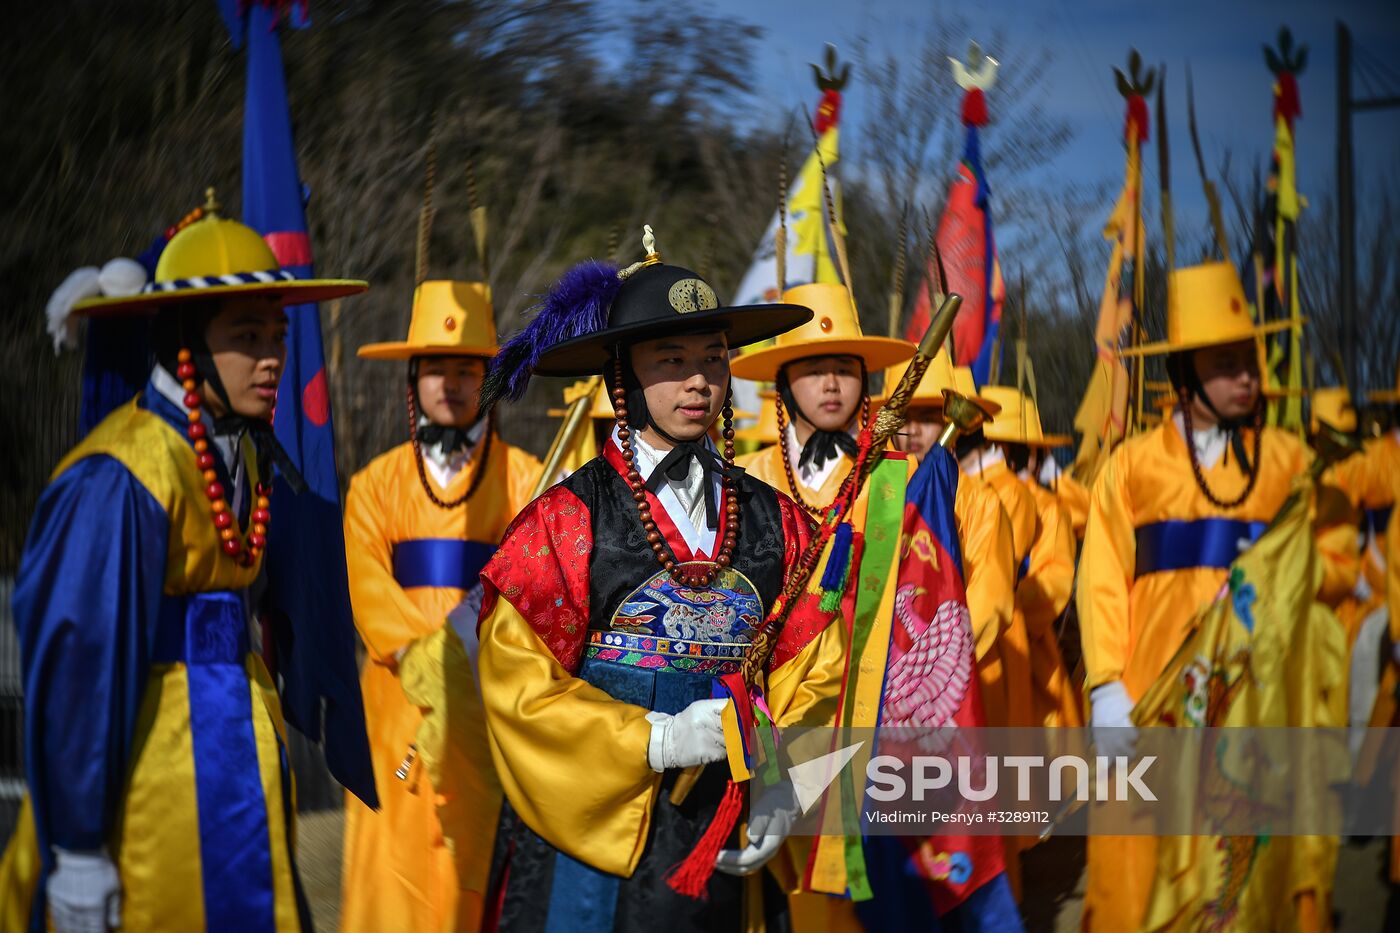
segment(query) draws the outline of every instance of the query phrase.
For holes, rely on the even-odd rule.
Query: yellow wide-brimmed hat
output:
[[[245,224],[223,217],[210,189],[206,205],[201,210],[202,216],[174,234],[164,248],[157,263],[154,279],[134,294],[105,297],[92,297],[74,303],[71,314],[97,316],[156,313],[163,306],[240,296],[276,295],[284,306],[311,303],[361,293],[369,287],[366,281],[337,279],[299,279],[284,269],[263,237]]]
[[[755,425],[736,430],[734,439],[767,445],[778,443],[779,437],[777,415],[777,392],[773,390],[763,390],[759,392],[760,404]]]
[[[1316,434],[1324,423],[1341,432],[1348,433],[1356,431],[1358,425],[1357,414],[1349,393],[1345,387],[1318,387],[1311,394],[1310,432]]]
[[[910,402],[910,408],[942,407],[944,403],[944,390],[957,390],[952,363],[945,347],[936,354],[918,385]],[[886,403],[906,370],[908,363],[900,362],[885,368],[883,387],[879,395],[872,398],[872,403],[878,406]],[[908,343],[911,353],[917,345]]]
[[[1288,320],[1257,324],[1252,320],[1240,278],[1234,266],[1227,262],[1213,262],[1174,270],[1169,277],[1166,340],[1121,350],[1122,356],[1140,356],[1191,350],[1240,342],[1293,326]]]
[[[989,441],[1020,444],[1033,447],[1057,447],[1072,444],[1074,439],[1067,435],[1048,435],[1044,433],[1037,404],[1025,393],[1011,386],[983,386],[980,397],[999,406],[999,413],[995,420],[987,422],[983,428],[984,437]]]
[[[418,356],[467,356],[487,358],[494,357],[498,349],[490,287],[486,283],[443,280],[423,281],[415,290],[408,335],[405,341],[369,344],[357,350],[360,357],[370,359],[403,360]]]
[[[860,327],[849,290],[845,286],[828,283],[813,283],[788,289],[781,297],[784,303],[810,308],[814,312],[811,320],[794,329],[779,335],[771,345],[745,353],[732,360],[731,371],[734,376],[757,381],[774,381],[782,367],[797,360],[819,356],[853,356],[864,360],[867,372],[873,372],[912,357],[916,346],[906,341],[892,338],[865,336]]]

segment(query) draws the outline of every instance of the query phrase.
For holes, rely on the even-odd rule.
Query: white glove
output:
[[[653,770],[659,772],[674,768],[685,768],[725,759],[727,754],[721,715],[730,700],[724,699],[696,700],[675,716],[657,712],[649,713],[646,718],[652,725],[648,751],[648,762]]]
[[[1134,704],[1121,681],[1113,681],[1102,685],[1090,691],[1092,733],[1097,754],[1109,757],[1133,757],[1138,730],[1133,726],[1130,716]]]
[[[120,927],[120,881],[115,867],[105,852],[69,852],[55,847],[56,868],[48,878],[46,888],[49,916],[57,933],[102,933]]]
[[[743,850],[722,849],[716,857],[716,869],[729,875],[744,876],[754,873],[775,856],[790,833],[800,808],[791,785],[786,783],[770,788],[754,803],[747,827],[748,845]]]

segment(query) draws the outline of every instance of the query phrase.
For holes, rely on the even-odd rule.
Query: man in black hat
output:
[[[726,780],[730,765],[707,767],[687,794],[672,793],[684,770],[734,759],[724,737],[742,717],[783,724],[830,714],[812,708],[835,698],[843,665],[842,630],[811,601],[801,600],[782,628],[757,684],[746,683],[741,666],[776,599],[788,584],[811,534],[806,519],[790,500],[733,467],[728,350],[788,330],[811,317],[807,309],[791,305],[721,308],[711,287],[690,270],[660,263],[647,233],[647,260],[621,272],[593,261],[576,266],[557,282],[529,327],[505,346],[488,376],[484,404],[523,392],[530,375],[603,375],[618,421],[602,453],[524,509],[482,575],[485,591],[480,632],[480,675],[495,764],[506,794],[488,898],[500,926],[514,930],[557,929],[738,929],[744,916],[742,879],[713,872],[721,845],[740,847],[723,860],[725,872],[752,872],[779,850],[781,818],[751,814],[748,847],[729,839],[748,786]],[[722,417],[723,456],[706,433]]]

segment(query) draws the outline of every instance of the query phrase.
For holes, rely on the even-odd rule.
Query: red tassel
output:
[[[689,856],[676,866],[666,878],[668,885],[679,894],[696,899],[706,899],[708,883],[715,869],[716,858],[738,822],[743,803],[743,794],[741,786],[730,780],[712,821],[700,838]]]
[[[1296,79],[1293,73],[1285,71],[1280,73],[1276,76],[1276,92],[1274,102],[1274,118],[1283,117],[1291,131],[1296,118],[1301,115],[1301,104]]]
[[[836,125],[839,119],[841,96],[839,91],[832,89],[827,89],[823,91],[814,120],[814,127],[817,134],[821,135],[828,129]]]
[[[1124,135],[1125,143],[1129,136],[1129,127],[1135,125],[1137,129],[1137,140],[1140,145],[1148,141],[1148,129],[1149,117],[1147,105],[1145,100],[1140,94],[1133,94],[1127,98],[1127,112],[1125,122]]]
[[[964,96],[961,111],[961,119],[964,126],[986,126],[989,120],[984,91],[978,88],[972,88],[967,90]]]

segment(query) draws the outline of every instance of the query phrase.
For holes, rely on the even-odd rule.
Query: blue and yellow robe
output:
[[[293,795],[281,709],[272,677],[250,643],[250,594],[261,566],[244,567],[223,553],[182,410],[148,384],[140,397],[110,413],[59,465],[37,505],[15,585],[14,614],[20,637],[26,706],[26,772],[42,874],[33,881],[30,929],[44,929],[43,879],[52,868],[52,850],[108,851],[120,874],[122,930],[298,930],[309,925],[292,861]],[[246,528],[257,464],[250,442],[237,452],[243,459],[240,527]],[[216,455],[216,470],[231,502],[236,499],[227,468]],[[0,901],[28,894],[5,886],[14,880],[0,879]]]

